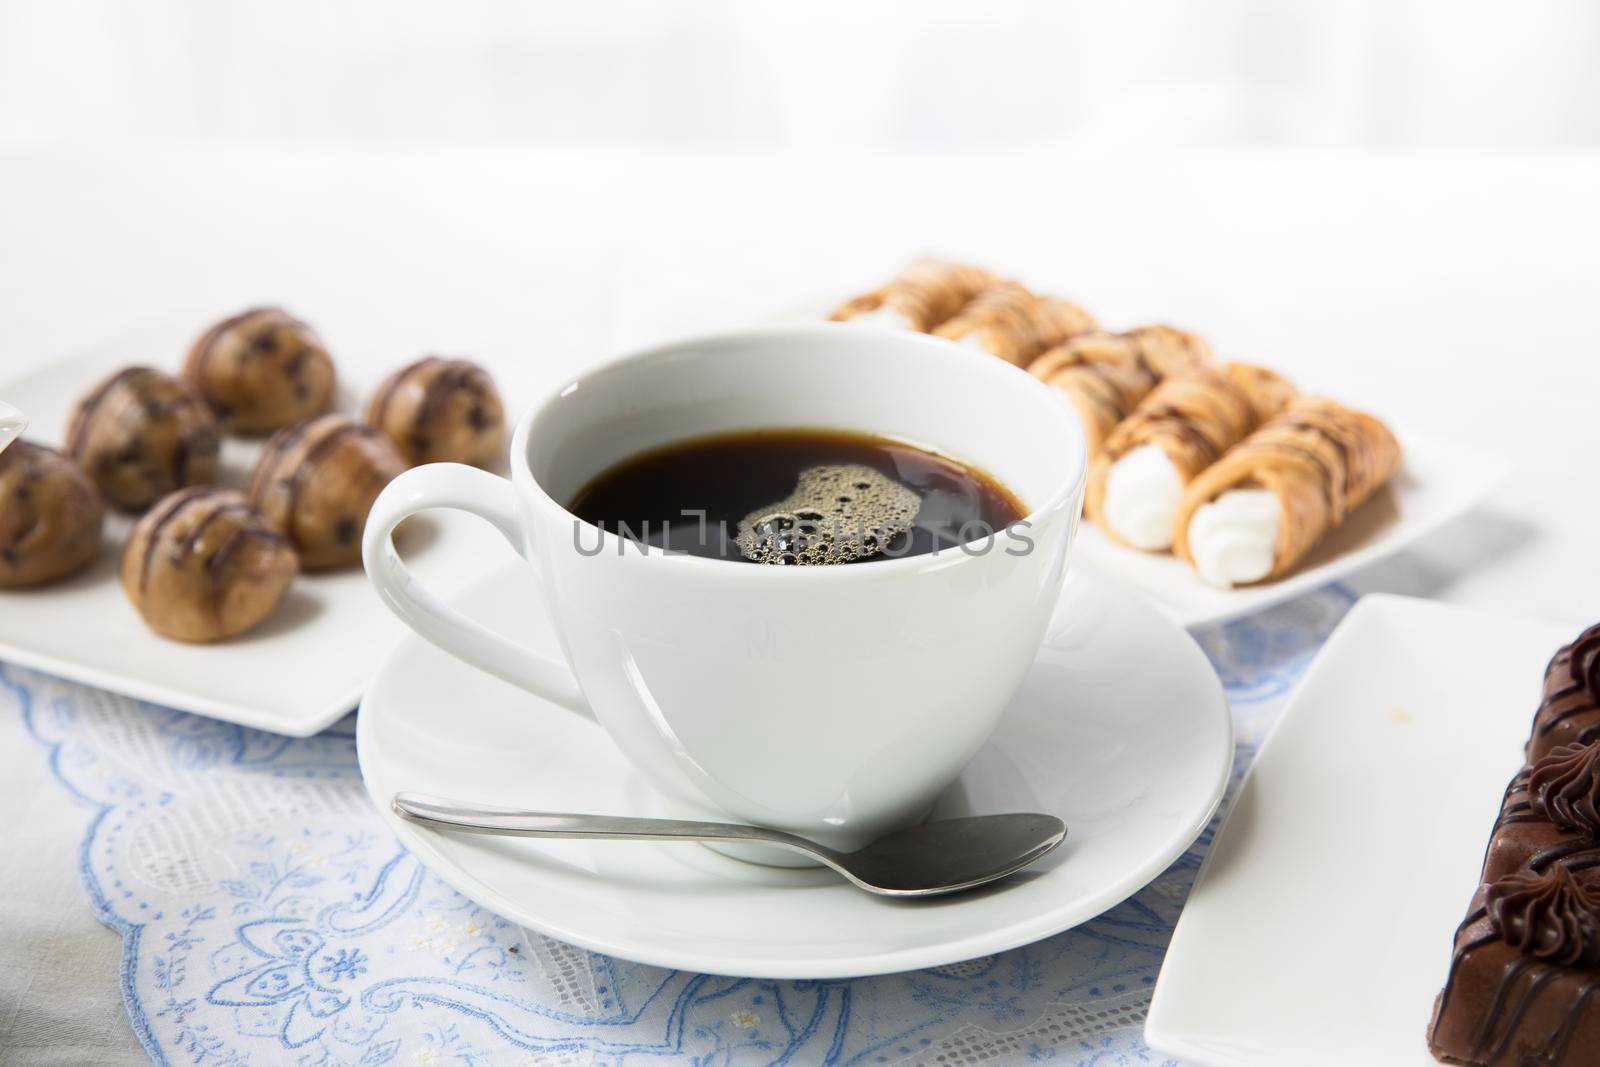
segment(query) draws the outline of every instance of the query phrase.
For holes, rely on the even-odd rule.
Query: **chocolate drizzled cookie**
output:
[[[326,348],[313,329],[279,308],[254,308],[215,323],[194,342],[185,361],[183,375],[196,388],[227,429],[240,434],[264,434],[327,411],[334,395],[335,369]]]
[[[275,528],[289,538],[299,553],[301,565],[308,571],[332,569],[359,561],[362,531],[372,504],[385,485],[408,466],[391,441],[375,428],[333,413],[280,431],[267,442],[250,482],[247,496]]]
[[[379,386],[368,407],[366,421],[386,434],[411,464],[449,461],[490,468],[503,458],[505,434],[504,406],[491,376],[482,367],[470,361],[429,356],[396,371]]]
[[[78,402],[67,428],[65,452],[85,470],[108,502],[124,510],[139,511],[179,488],[216,481],[221,436],[215,419],[195,390],[181,380],[149,367],[128,367],[105,378]]]
[[[70,576],[92,565],[99,553],[104,506],[96,490],[82,470],[56,450],[19,439],[0,453],[0,588],[17,588],[40,585]]]
[[[299,569],[294,549],[237,490],[207,486],[184,489],[164,499],[135,525],[121,556],[120,579],[126,596],[154,631],[182,641],[207,642],[233,637],[257,625],[279,606]]]

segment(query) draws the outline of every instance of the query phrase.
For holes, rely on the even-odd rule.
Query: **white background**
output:
[[[77,0],[8,0],[0,6],[0,138],[485,139],[611,141],[766,147],[1080,145],[1100,147],[1236,144],[1487,147],[1587,145],[1600,139],[1600,7],[1585,0],[1216,0],[1131,0],[983,0],[756,2],[701,0],[549,3],[538,0],[141,0],[136,4]]]
[[[523,398],[604,353],[677,333],[747,320],[873,281],[919,250],[965,255],[1080,299],[1113,327],[1159,317],[1202,330],[1225,353],[1275,365],[1304,385],[1373,408],[1402,428],[1464,437],[1511,455],[1515,474],[1490,505],[1363,577],[1358,584],[1578,623],[1600,619],[1600,315],[1600,7],[1585,3],[945,3],[917,4],[221,2],[109,4],[0,2],[0,380],[154,318],[203,322],[250,303],[283,302],[320,327],[335,347],[390,351],[397,363],[433,349],[483,358]],[[118,1062],[133,1053],[116,1005],[115,936],[94,926],[71,867],[84,816],[45,775],[40,751],[9,721],[0,745],[0,799],[11,814],[0,842],[0,1050],[27,1047],[27,1063]]]

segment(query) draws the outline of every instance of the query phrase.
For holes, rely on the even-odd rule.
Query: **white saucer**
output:
[[[545,810],[644,815],[670,814],[597,727],[458,662],[413,636],[395,648],[368,689],[358,721],[358,753],[367,789],[401,840],[428,868],[478,903],[524,926],[595,951],[674,969],[771,978],[837,978],[950,964],[1028,943],[1084,922],[1123,900],[1159,874],[1197,837],[1219,803],[1234,755],[1231,722],[1217,677],[1193,639],[1137,596],[1100,577],[1080,572],[1070,577],[1049,638],[995,736],[938,803],[934,818],[1021,809],[1055,813],[1070,826],[1066,844],[1029,871],[990,890],[920,902],[893,901],[862,894],[823,870],[778,870],[734,861],[695,844],[536,841],[443,833],[403,823],[389,812],[389,797],[403,789]],[[456,598],[463,610],[535,647],[556,647],[530,571],[515,565]]]

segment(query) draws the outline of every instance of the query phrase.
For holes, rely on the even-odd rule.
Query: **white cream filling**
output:
[[[884,305],[877,308],[855,315],[848,319],[849,323],[899,330],[909,330],[913,328],[912,320],[899,310]]]
[[[1183,478],[1159,445],[1145,444],[1131,450],[1117,459],[1108,470],[1103,501],[1103,513],[1107,524],[1116,535],[1135,547],[1150,551],[1164,550],[1171,546],[1173,521],[1184,486]]]
[[[1267,576],[1273,566],[1282,510],[1277,495],[1266,489],[1232,489],[1224,492],[1214,501],[1201,505],[1190,520],[1187,533],[1189,548],[1196,570],[1204,581],[1223,587],[1258,581]]]
[[[975,329],[959,338],[956,343],[963,346],[971,348],[979,352],[990,355],[997,355],[985,342],[986,331],[981,329]]]

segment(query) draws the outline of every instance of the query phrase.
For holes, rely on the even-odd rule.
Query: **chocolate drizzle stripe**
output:
[[[1556,700],[1583,693],[1585,688],[1579,683],[1572,680],[1547,695],[1547,700]]]
[[[145,539],[138,576],[138,584],[141,594],[146,590],[153,557],[163,531],[190,502],[226,491],[216,486],[200,486],[182,490],[170,497],[153,513],[143,521],[150,524],[144,528]]]
[[[253,316],[279,309],[264,306],[250,308],[217,322],[201,335],[194,343],[191,350],[192,368],[192,377],[196,386],[208,401],[214,399],[207,388],[205,371],[214,353],[217,342],[224,333],[238,326]]]
[[[1308,461],[1317,469],[1322,486],[1324,499],[1335,522],[1341,521],[1348,508],[1352,486],[1357,480],[1351,461],[1350,444],[1332,429],[1303,417],[1270,423],[1252,438],[1241,444],[1239,449],[1252,453],[1266,453],[1277,452],[1297,455]],[[1283,439],[1286,434],[1312,434],[1327,442],[1338,458],[1336,470],[1320,455],[1303,443]]]
[[[1564,1057],[1588,1003],[1595,991],[1598,979],[1591,978],[1581,988],[1555,1041],[1545,1057],[1545,1062],[1552,1067],[1558,1067]]]
[[[222,600],[228,588],[220,580],[222,571],[239,547],[251,540],[274,544],[287,544],[286,539],[259,524],[248,519],[236,528],[206,562],[205,571],[208,583],[207,602],[214,617],[220,621],[222,617]]]
[[[1480,1027],[1474,1040],[1472,1054],[1474,1059],[1481,1058],[1485,1048],[1492,1037],[1512,985],[1521,974],[1537,962],[1531,957],[1523,956],[1504,969],[1493,998],[1484,1013]]]
[[[1084,372],[1080,393],[1108,417],[1108,421],[1113,425],[1127,416],[1127,410],[1118,398],[1118,392],[1103,372],[1098,372],[1092,369],[1092,365],[1087,365],[1082,368]]]
[[[1201,430],[1199,423],[1213,424],[1215,420],[1205,417],[1196,418],[1194,413],[1187,413],[1173,405],[1137,410],[1131,418],[1139,419],[1145,434],[1116,457],[1143,444],[1152,443],[1161,437],[1175,438],[1187,443],[1201,458],[1201,469],[1216,461],[1226,447],[1226,443],[1217,442]]]
[[[1547,696],[1541,708],[1540,715],[1545,718],[1538,731],[1541,736],[1551,731],[1557,724],[1575,716],[1596,710],[1600,708],[1593,696],[1584,691],[1582,687],[1574,685],[1559,690]],[[1545,712],[1553,709],[1555,705],[1575,697],[1580,698],[1574,701],[1567,707],[1554,711],[1546,717]]]
[[[1581,701],[1554,712],[1547,719],[1540,730],[1540,734],[1548,733],[1556,726],[1568,719],[1597,710],[1600,706],[1592,701]]]
[[[1555,977],[1557,972],[1547,965],[1540,965],[1540,971],[1530,979],[1524,987],[1514,1010],[1502,1029],[1501,1037],[1490,1052],[1488,1057],[1491,1061],[1500,1057],[1515,1034],[1529,1006],[1536,997],[1542,986]]]
[[[1443,1019],[1450,998],[1459,964],[1468,953],[1499,938],[1499,934],[1491,928],[1486,932],[1458,945],[1454,951],[1452,965],[1447,975],[1446,982],[1441,992],[1437,1015]],[[1483,917],[1483,913],[1480,909],[1463,922],[1457,933],[1458,939],[1462,932],[1474,922]]]
[[[1240,445],[1240,451],[1260,455],[1284,455],[1297,457],[1305,461],[1316,469],[1323,499],[1331,521],[1336,524],[1341,520],[1344,509],[1345,498],[1336,495],[1334,473],[1323,458],[1313,450],[1298,443],[1273,439],[1269,440],[1264,437],[1254,441],[1248,441]]]
[[[370,416],[368,420],[371,424],[382,428],[386,420],[390,404],[401,385],[405,384],[414,373],[437,361],[440,357],[428,356],[392,374],[382,386],[370,406]]]
[[[66,452],[76,459],[82,448],[90,429],[93,414],[113,389],[151,369],[140,366],[133,366],[124,368],[105,379],[83,399],[75,410],[68,431]]]
[[[444,362],[435,376],[425,384],[423,395],[410,422],[412,435],[424,431],[457,389],[470,385],[475,377],[476,368],[463,361]]]
[[[1161,376],[1147,358],[1147,353],[1142,335],[1135,333],[1117,335],[1131,354],[1136,366],[1147,379],[1153,382],[1160,380]]]
[[[1052,373],[1045,381],[1077,397],[1105,416],[1112,426],[1126,417],[1126,412],[1116,398],[1116,390],[1098,364],[1077,363],[1066,365]]]
[[[247,487],[247,495],[253,500],[259,502],[261,496],[276,476],[278,467],[289,450],[306,435],[315,424],[315,420],[307,420],[290,426],[276,432],[266,443]]]
[[[213,555],[206,561],[205,574],[207,581],[206,603],[213,618],[221,627],[222,619],[222,602],[226,592],[225,586],[219,579],[226,562],[232,555],[236,548],[250,533],[249,526],[241,526],[234,530]]]
[[[253,530],[249,525],[242,525],[235,529],[211,557],[206,561],[206,572],[213,582],[235,550],[238,544],[258,531]]]
[[[1575,839],[1549,846],[1535,854],[1527,863],[1528,868],[1535,872],[1540,872],[1554,862],[1560,861],[1570,870],[1586,868],[1600,863],[1600,842],[1584,839]]]
[[[1339,457],[1340,465],[1340,480],[1339,491],[1342,499],[1348,502],[1353,473],[1348,443],[1328,428],[1315,423],[1301,420],[1295,424],[1297,429],[1319,436],[1331,446]]]
[[[230,499],[217,502],[206,512],[195,520],[195,524],[188,532],[185,547],[186,552],[194,552],[210,526],[220,519],[229,516],[240,516],[247,520],[255,513],[247,503],[238,499]]]
[[[352,434],[363,437],[370,437],[379,433],[374,428],[356,422],[342,421],[332,427],[318,439],[309,443],[288,481],[288,493],[286,503],[286,528],[292,528],[302,488],[319,461]]]
[[[183,486],[189,483],[189,466],[192,456],[193,449],[191,443],[192,438],[197,436],[196,431],[192,430],[184,433],[179,433],[174,441],[172,463],[174,477],[178,486]]]
[[[1590,701],[1575,703],[1568,707],[1554,712],[1546,720],[1539,732],[1542,735],[1550,732],[1559,724],[1571,718],[1600,709],[1600,705]]]

